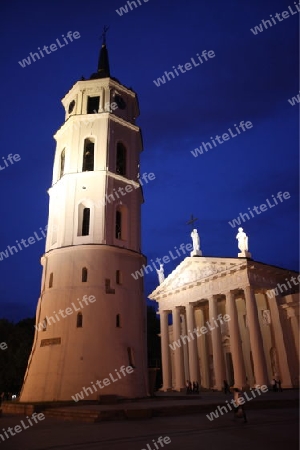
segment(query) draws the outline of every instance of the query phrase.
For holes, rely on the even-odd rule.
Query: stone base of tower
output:
[[[45,254],[41,261],[44,267],[41,296],[38,303],[36,318],[36,332],[20,398],[21,402],[98,400],[100,395],[115,395],[120,397],[133,398],[148,396],[148,380],[146,338],[146,306],[143,295],[143,278],[134,279],[133,274],[140,269],[145,262],[143,255],[122,248],[104,245],[80,245],[53,250]]]

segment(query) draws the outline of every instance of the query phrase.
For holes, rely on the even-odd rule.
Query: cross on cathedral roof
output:
[[[191,214],[191,217],[189,221],[185,223],[188,225],[191,225],[191,229],[193,229],[193,225],[197,220],[198,222],[198,218],[194,218],[193,214]]]

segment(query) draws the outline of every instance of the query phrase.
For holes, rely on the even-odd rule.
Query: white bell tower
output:
[[[140,269],[145,262],[141,249],[140,227],[143,196],[139,180],[139,159],[142,148],[141,132],[135,121],[139,114],[137,95],[110,75],[108,56],[105,39],[99,55],[98,70],[89,79],[78,81],[61,101],[65,109],[65,121],[54,137],[57,143],[54,162],[52,186],[49,190],[49,213],[46,249],[41,261],[43,268],[41,291],[36,314],[36,331],[20,398],[20,402],[70,400],[85,387],[88,394],[84,395],[84,400],[96,400],[100,395],[112,394],[130,398],[147,396],[148,382],[146,341],[146,306],[144,298],[142,277],[135,280],[131,274]],[[110,379],[103,388],[96,388],[96,381]],[[119,373],[122,366],[129,368],[125,375]]]

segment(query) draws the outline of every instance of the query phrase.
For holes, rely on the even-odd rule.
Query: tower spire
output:
[[[106,45],[106,34],[109,28],[109,26],[104,26],[102,36],[101,34],[102,40],[102,45],[99,53],[98,64],[97,72],[92,74],[90,78],[93,79],[110,77],[110,70],[108,53]]]

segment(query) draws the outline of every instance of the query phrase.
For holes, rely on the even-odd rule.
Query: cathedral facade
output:
[[[300,276],[295,272],[254,261],[242,252],[238,258],[204,257],[196,248],[193,256],[185,258],[171,274],[161,282],[149,297],[158,302],[161,328],[161,340],[163,383],[162,390],[182,390],[186,385],[187,380],[198,382],[202,389],[222,390],[225,379],[229,385],[244,389],[260,385],[270,385],[273,379],[280,379],[282,387],[289,388],[299,386],[298,364],[299,358],[299,290]]]

